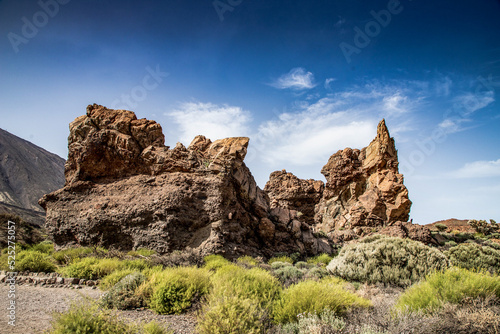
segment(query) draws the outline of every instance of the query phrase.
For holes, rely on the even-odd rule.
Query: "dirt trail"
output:
[[[29,334],[42,333],[51,328],[51,323],[53,312],[63,312],[68,310],[72,300],[81,300],[85,295],[93,299],[98,299],[102,293],[100,290],[87,287],[80,289],[52,288],[38,287],[24,285],[16,286],[16,318],[15,327],[8,325],[8,307],[11,299],[8,298],[9,286],[1,284],[0,287],[0,334]],[[158,315],[148,310],[143,310],[139,311],[119,311],[118,316],[126,321],[135,322],[148,322],[152,320],[166,324],[178,334],[188,334],[195,333],[196,320],[194,315],[166,316]]]

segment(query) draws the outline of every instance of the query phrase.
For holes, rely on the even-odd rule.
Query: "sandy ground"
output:
[[[95,290],[90,288],[76,289],[50,288],[28,286],[26,285],[16,286],[16,319],[15,326],[8,325],[8,307],[11,300],[8,296],[9,286],[1,284],[0,289],[0,334],[27,334],[42,333],[51,328],[51,323],[53,312],[63,312],[69,309],[70,304],[74,300],[81,300],[85,295],[96,300],[102,293],[99,289]],[[148,322],[152,320],[166,324],[177,334],[188,334],[195,333],[196,320],[193,314],[174,316],[175,315],[167,316],[158,315],[148,310],[140,311],[119,311],[118,316],[124,320],[137,323],[140,322]]]

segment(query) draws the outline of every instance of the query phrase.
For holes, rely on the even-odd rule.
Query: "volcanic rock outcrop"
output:
[[[187,148],[181,144],[172,149],[165,146],[161,126],[153,121],[138,119],[132,111],[112,110],[95,104],[88,106],[86,115],[80,117],[70,124],[69,153],[65,169],[66,182],[65,187],[43,197],[39,202],[46,210],[46,227],[57,246],[86,245],[99,245],[126,250],[146,247],[164,253],[179,250],[191,249],[202,254],[220,253],[230,257],[246,254],[268,257],[278,252],[300,252],[306,255],[332,251],[326,239],[314,237],[308,222],[299,221],[297,211],[278,207],[271,208],[267,194],[259,188],[244,161],[249,140],[246,136],[213,141],[198,135]]]
[[[348,241],[359,237],[377,232],[395,236],[408,237],[428,243],[433,241],[430,232],[427,228],[407,223],[412,202],[408,199],[408,191],[403,183],[403,175],[398,173],[398,159],[394,140],[391,136],[383,119],[378,125],[376,138],[367,147],[360,150],[347,148],[332,155],[321,171],[327,180],[323,190],[322,181],[300,180],[291,173],[279,172],[272,173],[265,189],[269,195],[272,206],[290,208],[302,212],[304,221],[314,224],[315,231],[323,231],[336,242]]]

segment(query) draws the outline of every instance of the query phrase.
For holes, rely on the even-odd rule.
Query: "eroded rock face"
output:
[[[69,156],[65,171],[66,187],[41,198],[40,203],[47,211],[46,228],[58,246],[83,245],[101,245],[126,250],[146,247],[163,253],[190,248],[202,254],[222,253],[229,257],[247,254],[268,257],[278,252],[301,252],[306,254],[331,251],[327,239],[315,238],[307,223],[298,221],[296,212],[288,209],[272,209],[267,194],[260,189],[243,161],[246,155],[249,139],[245,137],[229,138],[213,142],[202,136],[197,136],[188,147],[178,144],[174,149],[164,146],[164,137],[159,123],[143,119],[138,120],[133,112],[109,109],[94,104],[87,108],[87,114],[70,123]]]
[[[380,233],[405,236],[429,243],[432,238],[429,230],[423,231],[424,227],[408,223],[411,202],[408,197],[408,191],[403,182],[403,175],[399,173],[397,152],[394,140],[390,135],[383,119],[378,125],[376,138],[367,147],[360,150],[347,148],[332,155],[321,171],[327,181],[324,187],[313,180],[300,180],[291,173],[281,172],[273,172],[265,188],[270,198],[272,207],[290,208],[304,213],[304,220],[314,225],[314,229],[324,231],[335,242],[349,241],[369,234]]]
[[[361,150],[345,149],[331,156],[327,164],[323,167],[322,172],[327,180],[323,196],[317,207],[315,220],[323,230],[328,231],[342,229],[352,229],[387,225],[397,221],[408,221],[411,203],[408,197],[408,191],[403,183],[403,175],[398,173],[398,160],[394,140],[390,136],[384,120],[378,125],[376,138],[371,142],[369,146]]]
[[[315,180],[304,180],[300,179],[291,173],[287,173],[286,170],[273,172],[270,176],[270,178],[265,187],[264,190],[268,195],[270,199],[270,204],[273,209],[279,207],[297,211],[302,219],[310,224],[314,223],[315,206],[320,200],[322,196],[324,188],[324,182]]]

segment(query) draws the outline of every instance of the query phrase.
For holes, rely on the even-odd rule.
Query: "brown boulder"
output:
[[[314,223],[314,212],[316,204],[320,201],[324,187],[323,181],[309,180],[304,180],[300,179],[291,173],[287,173],[286,170],[272,172],[269,180],[266,184],[264,190],[270,198],[270,202],[271,208],[279,207],[292,210],[299,212],[300,218],[309,223]]]

